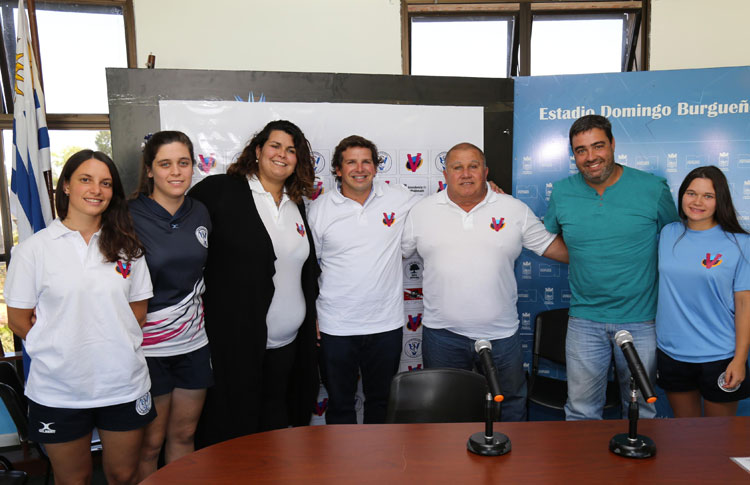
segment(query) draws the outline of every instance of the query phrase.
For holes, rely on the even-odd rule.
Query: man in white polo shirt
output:
[[[378,150],[374,143],[360,136],[353,135],[342,140],[335,149],[331,166],[339,187],[322,195],[310,204],[308,218],[321,268],[320,293],[317,302],[318,321],[321,338],[321,368],[329,398],[326,419],[327,424],[356,424],[355,399],[359,370],[365,396],[364,423],[384,423],[391,379],[398,370],[401,354],[404,316],[403,301],[402,260],[400,244],[406,215],[419,198],[402,185],[391,185],[374,180],[378,163]]]
[[[537,254],[567,263],[567,250],[561,238],[549,233],[527,205],[508,195],[488,191],[487,178],[488,170],[482,150],[470,143],[460,143],[447,152],[444,174],[448,189],[423,200],[412,209],[406,222],[401,249],[407,257],[418,251],[424,261],[423,281],[424,303],[423,330],[423,356],[425,367],[478,368],[478,356],[474,350],[474,342],[480,338],[492,341],[492,353],[504,397],[502,420],[507,421],[525,420],[526,414],[526,381],[524,376],[517,309],[517,289],[513,266],[523,247]]]

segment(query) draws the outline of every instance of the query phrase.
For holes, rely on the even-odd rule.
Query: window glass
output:
[[[499,17],[411,17],[411,74],[416,75],[458,76],[465,77],[507,77],[509,70],[509,35],[512,30],[512,19]]]
[[[36,12],[46,107],[48,113],[108,113],[108,106],[105,71],[105,67],[127,67],[124,18],[121,7],[58,3],[54,2],[36,2]],[[3,34],[10,66],[15,65],[15,36],[18,2],[1,1],[2,11]]]
[[[531,75],[576,74],[587,73],[618,72],[622,70],[624,15],[606,18],[600,17],[589,18],[534,16],[531,39]]]

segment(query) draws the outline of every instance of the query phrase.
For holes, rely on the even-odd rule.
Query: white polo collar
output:
[[[48,233],[52,239],[56,239],[67,235],[71,233],[78,233],[78,231],[71,229],[64,225],[60,219],[56,218],[57,219],[53,220],[47,228]],[[101,228],[93,234],[92,237],[99,237],[101,232]]]
[[[368,201],[375,197],[381,197],[384,193],[383,182],[377,180],[373,180],[373,184],[371,188],[371,191],[366,200],[364,205],[368,203]],[[343,195],[341,191],[341,185],[337,182],[335,185],[335,189],[332,198],[333,202],[337,204],[341,204],[347,201],[355,202],[353,200]]]
[[[489,183],[486,183],[487,188],[487,192],[484,199],[480,202],[473,208],[468,212],[472,212],[480,208],[485,205],[493,202],[497,199],[498,195],[490,189]],[[446,205],[450,205],[455,207],[459,209],[463,212],[467,212],[457,204],[448,197],[447,189],[440,192],[438,197],[437,203]]]

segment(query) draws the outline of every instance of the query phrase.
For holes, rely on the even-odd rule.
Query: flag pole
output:
[[[38,34],[35,4],[35,0],[28,0],[28,13],[32,47],[35,57],[40,86],[44,89],[41,62]],[[51,170],[45,170],[43,173],[45,184],[50,202],[50,206],[53,220],[56,216],[54,197],[53,182]]]

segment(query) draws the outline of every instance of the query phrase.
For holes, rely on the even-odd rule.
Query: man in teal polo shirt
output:
[[[679,219],[675,204],[665,179],[614,163],[615,142],[610,123],[604,116],[588,115],[575,121],[569,132],[569,139],[579,173],[554,183],[544,224],[550,232],[562,234],[569,251],[569,280],[572,293],[566,347],[568,398],[565,408],[566,420],[602,419],[608,371],[613,354],[623,402],[623,418],[627,415],[630,373],[624,355],[614,342],[614,334],[621,329],[633,334],[634,344],[653,383],[656,376],[656,341],[654,323],[657,298],[657,239],[662,226]],[[640,417],[654,417],[656,412],[654,404],[648,404],[640,397]]]

